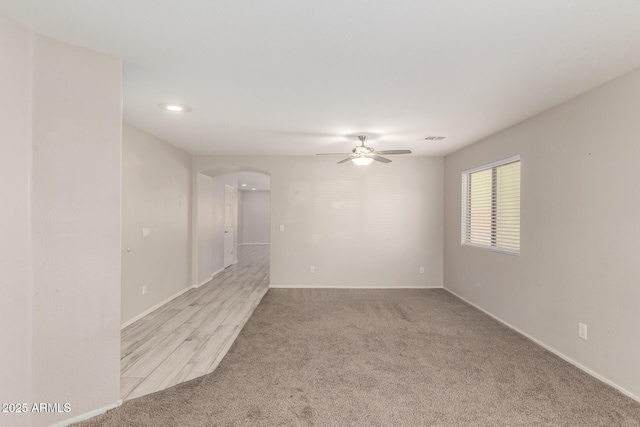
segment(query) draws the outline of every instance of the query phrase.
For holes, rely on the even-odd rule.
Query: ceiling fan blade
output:
[[[376,155],[370,155],[372,156],[367,156],[377,161],[385,163],[390,163],[391,161],[391,160],[384,157],[383,157]]]
[[[318,153],[317,156],[344,156],[349,155],[352,153]]]
[[[352,157],[351,157],[344,159],[336,163],[339,164],[344,163],[349,161],[352,160]]]
[[[413,152],[410,150],[385,150],[381,151],[377,151],[376,154],[385,155],[404,154],[410,154]]]

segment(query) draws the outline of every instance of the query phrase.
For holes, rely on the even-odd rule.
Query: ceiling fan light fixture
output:
[[[366,166],[370,164],[374,161],[374,159],[369,157],[356,157],[352,159],[352,161],[353,163],[359,166]]]
[[[320,153],[315,155],[322,156],[332,156],[336,155],[343,156],[348,156],[336,163],[339,164],[347,163],[350,159],[355,164],[359,166],[365,166],[371,164],[374,160],[383,163],[391,163],[391,160],[385,157],[387,155],[408,154],[412,154],[411,150],[387,150],[377,151],[370,147],[364,145],[364,143],[367,139],[366,135],[359,135],[358,138],[361,142],[360,146],[356,146],[350,153]]]

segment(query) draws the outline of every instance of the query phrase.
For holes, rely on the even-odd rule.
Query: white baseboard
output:
[[[562,353],[556,349],[550,346],[522,331],[514,326],[477,305],[447,288],[442,288],[457,298],[479,310],[508,327],[518,333],[524,336],[533,342],[554,354],[569,363],[595,378],[614,388],[623,394],[640,403],[640,397],[635,395],[629,391],[610,380]]]
[[[98,409],[88,412],[60,422],[52,425],[51,427],[65,427],[71,424],[76,423],[87,420],[96,416],[104,413],[111,409],[121,406],[123,400],[121,399],[116,402]]]
[[[322,285],[305,286],[293,285],[272,285],[270,284],[269,288],[294,289],[361,289],[365,290],[369,289],[443,289],[443,286],[369,286],[365,287],[353,286]]]
[[[125,322],[121,325],[121,329],[123,329],[137,321],[171,301],[191,289],[197,287],[196,285],[192,285],[180,291],[148,309],[131,319]]]
[[[198,288],[212,280],[217,274],[224,270],[224,268],[222,268],[212,273],[211,277],[208,278],[204,280],[199,283],[193,285],[192,287],[194,288]]]

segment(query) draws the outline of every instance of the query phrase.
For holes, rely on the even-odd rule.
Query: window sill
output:
[[[495,247],[491,246],[480,245],[467,242],[461,242],[461,246],[467,246],[481,249],[486,250],[492,252],[508,255],[519,257],[521,251],[517,251],[500,248]]]

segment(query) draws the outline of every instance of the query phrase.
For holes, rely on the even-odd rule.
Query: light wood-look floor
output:
[[[129,326],[122,331],[121,370],[121,397],[126,400],[145,395],[212,372],[217,366],[268,289],[269,283],[269,245],[247,245],[238,247],[238,263],[217,274],[211,281],[199,288],[189,291]]]

